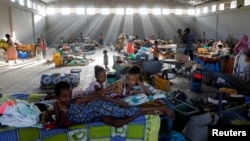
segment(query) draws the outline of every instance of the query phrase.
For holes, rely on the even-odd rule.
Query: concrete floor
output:
[[[46,63],[46,59],[37,62],[35,58],[31,58],[23,60],[18,60],[16,65],[12,60],[8,64],[4,63],[0,63],[0,88],[2,88],[1,93],[5,94],[10,93],[44,93],[53,92],[52,90],[48,90],[40,89],[40,78],[43,73],[48,74],[59,73],[63,74],[66,73],[70,73],[70,69],[81,69],[80,78],[80,84],[76,87],[81,87],[86,88],[90,82],[94,80],[94,66],[98,64],[99,65],[103,65],[103,52],[102,54],[103,49],[99,49],[92,55],[88,55],[85,57],[95,59],[95,61],[85,66],[61,67],[55,67],[53,63],[49,63],[51,64]],[[208,95],[216,91],[216,89],[202,84],[202,91],[198,93],[193,93],[195,92],[190,91],[191,86],[191,82],[187,78],[181,77],[177,77],[172,80],[173,84],[172,89],[177,89],[182,91],[186,93],[190,97],[201,97],[207,99]],[[118,55],[117,51],[111,51],[107,48],[103,48],[108,50],[109,60],[109,68],[112,68],[113,62],[113,55]],[[56,51],[53,47],[48,50],[48,58],[51,59],[51,54]]]

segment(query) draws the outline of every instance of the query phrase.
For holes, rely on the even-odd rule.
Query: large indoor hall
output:
[[[249,140],[250,110],[250,31],[249,24],[250,0],[107,0],[0,0],[0,141],[123,141],[206,141],[231,138],[242,141]]]

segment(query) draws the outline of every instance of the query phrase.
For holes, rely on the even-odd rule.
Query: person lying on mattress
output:
[[[72,91],[69,83],[64,81],[60,81],[62,82],[57,83],[55,87],[55,94],[58,101],[54,104],[54,108],[56,117],[56,127],[64,127],[67,121],[74,124],[96,122],[101,121],[112,126],[119,127],[130,122],[136,118],[144,114],[155,114],[160,112],[168,116],[169,118],[174,119],[174,112],[165,105],[157,106],[150,106],[146,105],[142,106],[136,106],[128,107],[128,104],[124,102],[100,95],[85,96],[79,97],[72,99]]]
[[[104,68],[100,66],[95,66],[95,76],[96,80],[90,83],[89,87],[84,91],[85,90],[80,89],[73,89],[72,92],[72,99],[74,99],[78,97],[87,96],[93,96],[104,95],[108,97],[110,97],[116,100],[120,100],[126,102],[130,106],[137,106],[152,100],[155,99],[164,98],[166,97],[165,93],[155,94],[158,91],[155,89],[144,85],[139,76],[141,70],[138,66],[134,66],[129,69],[128,70],[126,74],[126,79],[119,80],[114,83],[116,84],[113,84],[107,87],[108,88],[103,88],[102,84],[105,82],[106,78],[106,73]],[[50,118],[51,120],[50,116],[54,114],[54,109],[50,110],[48,110],[42,113],[41,118],[41,123],[45,126],[48,122]],[[150,95],[152,91],[155,95]],[[55,94],[52,98],[56,98]]]

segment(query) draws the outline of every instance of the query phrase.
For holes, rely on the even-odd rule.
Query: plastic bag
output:
[[[207,113],[203,114],[195,116],[192,117],[183,130],[183,134],[189,139],[192,141],[207,141],[208,135],[208,125],[215,125],[217,122],[219,118],[219,116],[213,113]]]

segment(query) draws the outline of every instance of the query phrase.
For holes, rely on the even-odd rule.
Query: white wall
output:
[[[64,36],[66,38],[64,39],[75,38],[82,32],[84,36],[89,36],[97,40],[99,33],[104,33],[105,37],[105,41],[115,41],[118,35],[122,33],[130,35],[138,35],[139,38],[149,37],[151,35],[156,35],[156,37],[163,39],[173,39],[177,29],[179,28],[183,29],[190,26],[192,32],[197,39],[202,38],[202,32],[206,31],[206,38],[226,40],[230,36],[238,40],[242,34],[248,34],[250,37],[250,30],[249,26],[250,20],[249,16],[250,10],[250,6],[233,9],[229,9],[195,17],[184,15],[181,16],[172,14],[168,15],[141,15],[137,14],[131,15],[102,15],[98,14],[90,16],[91,15],[49,15],[46,17],[41,15],[33,10],[28,9],[15,3],[15,4],[7,0],[0,0],[0,27],[3,27],[0,32],[1,39],[6,33],[11,33],[15,31],[17,39],[22,43],[34,43],[37,37],[43,34],[48,41],[53,40],[58,40],[60,36]]]
[[[25,11],[22,10],[18,8],[12,7],[11,6],[11,11],[12,27],[13,33],[14,31],[16,35],[16,39],[20,41],[22,43],[32,43],[34,40],[33,33],[34,29],[33,28],[32,13]]]
[[[233,9],[228,10],[220,11],[210,14],[197,16],[196,18],[195,25],[195,31],[196,37],[200,37],[202,36],[202,32],[205,31],[206,33],[206,38],[209,39],[217,39],[221,40],[226,41],[227,38],[231,37],[235,39],[236,40],[240,39],[241,35],[246,34],[250,37],[250,20],[249,16],[250,10],[250,6],[246,6],[248,7],[245,7]]]
[[[10,7],[6,5],[0,3],[0,22],[1,20],[0,25],[0,29],[1,27],[0,34],[0,38],[6,37],[5,36],[6,33],[10,33],[11,32],[11,28],[10,19],[11,21],[10,17],[10,13],[9,10],[10,12]]]
[[[75,38],[82,32],[84,36],[88,36],[94,39],[97,39],[99,34],[102,33],[105,35],[105,41],[115,41],[119,35],[119,34],[124,33],[128,35],[136,35],[141,39],[149,37],[151,35],[156,35],[156,37],[164,39],[173,39],[176,32],[178,28],[185,29],[183,28],[190,27],[191,29],[194,24],[194,17],[190,16],[158,15],[141,15],[137,14],[131,15],[117,15],[113,14],[109,15],[102,15],[98,14],[94,15],[77,15],[73,14],[71,15],[47,15],[47,35],[48,39],[54,40],[58,40],[62,35],[66,39]]]
[[[13,3],[9,1],[11,0],[1,0],[0,3],[0,28],[1,26],[0,34],[0,38],[4,37],[6,33],[12,34],[15,33],[16,39],[20,42],[24,44],[31,43],[35,43],[35,39],[41,35],[42,34],[46,35],[45,34],[46,28],[46,20],[45,16],[42,16],[38,14],[38,13],[31,9],[27,9],[26,7],[18,5],[18,3]]]

